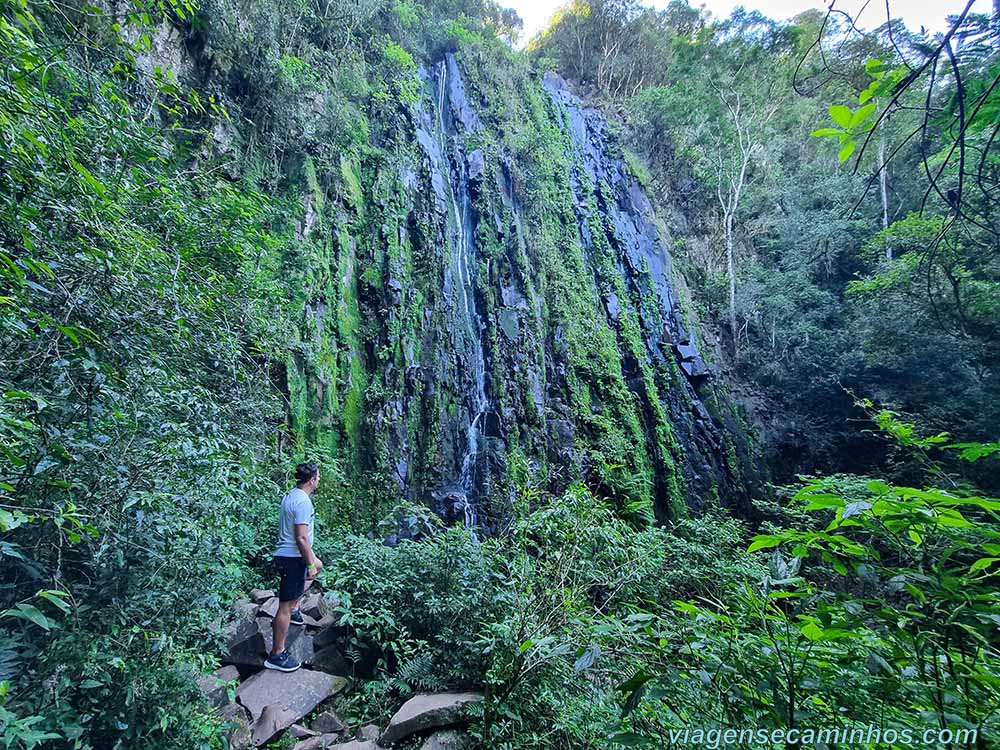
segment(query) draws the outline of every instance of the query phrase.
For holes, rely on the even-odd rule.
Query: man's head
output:
[[[295,470],[296,486],[308,493],[312,493],[318,484],[320,477],[319,468],[316,463],[308,462],[297,464]]]

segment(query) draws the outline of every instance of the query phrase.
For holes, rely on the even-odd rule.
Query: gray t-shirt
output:
[[[275,556],[288,557],[302,557],[295,539],[295,524],[307,524],[310,546],[313,541],[314,517],[314,509],[310,496],[304,491],[296,487],[290,490],[281,501],[278,542],[275,551]]]

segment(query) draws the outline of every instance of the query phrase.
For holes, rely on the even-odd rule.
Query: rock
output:
[[[330,613],[331,607],[326,603],[322,594],[318,592],[312,592],[304,595],[300,602],[299,607],[303,615],[316,620],[321,620]]]
[[[271,590],[254,589],[250,591],[250,600],[257,605],[262,604],[271,598],[275,596],[275,592]]]
[[[242,624],[237,637],[231,640],[223,661],[232,664],[261,668],[273,645],[272,619],[265,617],[259,617],[254,620]],[[286,641],[286,648],[294,658],[305,664],[311,664],[314,654],[313,637],[306,633],[304,628],[297,626],[290,626]]]
[[[484,155],[481,149],[477,149],[466,155],[468,173],[467,174],[470,181],[476,182],[482,179],[485,169],[485,160]]]
[[[328,646],[315,653],[311,663],[313,667],[322,671],[329,673],[343,676],[347,676],[351,674],[351,668],[337,646]]]
[[[335,694],[347,684],[347,679],[318,671],[302,669],[288,673],[271,670],[263,670],[242,683],[237,692],[237,700],[248,710],[255,721],[259,720],[265,708],[270,705],[277,705],[294,714],[282,728],[289,726],[310,712],[320,703]]]
[[[376,743],[373,741],[349,741],[345,743],[336,744],[338,737],[334,734],[324,734],[324,735],[301,742],[293,746],[292,750],[378,750]]]
[[[320,750],[333,747],[334,743],[338,742],[339,736],[335,734],[324,734],[306,739],[293,745],[292,750]]]
[[[338,639],[342,633],[340,628],[331,623],[314,633],[313,637],[314,641],[314,648],[319,649],[324,649],[334,644]]]
[[[293,737],[297,739],[304,739],[318,736],[321,732],[304,726],[300,724],[292,724],[289,728],[288,733]]]
[[[390,720],[388,726],[377,742],[381,745],[389,745],[416,732],[459,723],[464,720],[466,707],[481,700],[483,696],[478,693],[460,693],[419,694],[405,703]]]
[[[239,670],[234,666],[225,666],[208,675],[199,677],[196,681],[200,689],[207,697],[212,705],[217,708],[225,706],[228,702],[227,683],[239,679]]]
[[[689,361],[681,361],[681,368],[691,380],[702,379],[710,376],[710,371],[703,360],[699,357]]]
[[[610,292],[603,297],[608,316],[613,322],[617,322],[620,316],[621,310],[620,304],[617,294]]]
[[[515,310],[505,309],[500,311],[499,316],[499,326],[509,341],[516,341],[518,337],[519,327],[519,318],[518,314]]]
[[[269,704],[262,709],[252,728],[252,740],[254,745],[259,746],[266,744],[277,737],[281,732],[299,718],[296,712],[279,704]]]
[[[691,360],[700,356],[697,348],[694,344],[687,342],[676,344],[673,346],[682,360]]]
[[[276,596],[273,596],[266,600],[260,607],[258,611],[258,616],[263,615],[272,618],[276,616],[280,601]]]
[[[240,599],[233,602],[231,609],[237,621],[243,621],[254,617],[258,606],[254,602],[244,599]]]
[[[331,615],[327,615],[321,618],[317,619],[308,615],[303,613],[303,620],[306,626],[319,630],[325,629],[332,625],[336,622],[336,618]]]
[[[472,739],[469,734],[456,730],[450,729],[437,732],[427,737],[420,747],[420,750],[470,750],[472,746]]]
[[[369,724],[360,728],[357,734],[357,740],[363,742],[375,742],[379,737],[381,733],[379,727],[373,724]]]
[[[338,715],[331,710],[325,710],[316,716],[311,723],[311,728],[321,733],[339,733],[344,731],[346,727]]]
[[[218,712],[224,723],[223,734],[228,741],[230,750],[244,750],[252,745],[252,738],[249,720],[245,709],[237,703],[230,703]]]

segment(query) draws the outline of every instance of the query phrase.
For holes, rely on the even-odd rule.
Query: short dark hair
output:
[[[303,484],[309,481],[318,475],[319,469],[318,465],[313,462],[304,462],[298,464],[295,468],[295,472],[296,484]]]

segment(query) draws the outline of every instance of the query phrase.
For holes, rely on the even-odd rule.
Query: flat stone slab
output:
[[[294,716],[282,729],[296,722],[311,711],[320,703],[342,689],[348,683],[345,678],[317,671],[302,669],[289,673],[265,669],[243,682],[237,690],[237,700],[249,710],[255,722],[260,718],[265,708],[270,705],[276,705],[289,710]]]
[[[467,692],[460,693],[420,694],[408,700],[390,720],[388,726],[379,738],[378,744],[383,746],[390,745],[414,733],[463,722],[466,707],[483,699],[480,693]]]

